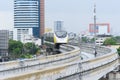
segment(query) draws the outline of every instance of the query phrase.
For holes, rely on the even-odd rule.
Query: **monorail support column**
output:
[[[120,55],[119,58],[119,62],[118,71],[120,71]]]
[[[55,49],[59,49],[58,50],[60,49],[60,44],[55,44]]]
[[[108,74],[105,75],[101,78],[98,80],[110,80],[108,78]]]
[[[60,44],[55,44],[54,49],[55,54],[56,53],[60,53]]]

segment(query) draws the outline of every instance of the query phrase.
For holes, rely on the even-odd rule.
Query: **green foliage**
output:
[[[117,50],[120,57],[120,46]]]
[[[116,45],[116,39],[112,37],[113,38],[108,38],[104,41],[103,45]]]
[[[30,43],[25,43],[24,46],[24,53],[25,53],[34,54],[32,55],[36,54],[39,49],[39,48],[33,43],[28,42]]]
[[[19,57],[22,58],[32,58],[33,56],[29,54],[23,54]]]
[[[39,49],[40,51],[39,47],[38,47],[33,43],[27,43],[23,44],[22,42],[13,40],[9,40],[9,53],[12,59],[21,58],[31,58],[33,54],[34,56],[38,51]]]
[[[95,42],[95,38],[93,38],[89,40],[91,42],[89,43],[94,43]]]
[[[85,43],[89,41],[87,37],[82,37],[82,42],[86,42]]]
[[[120,36],[116,36],[115,38],[118,44],[119,42],[120,44]]]
[[[9,48],[8,48],[10,56],[14,59],[17,57],[19,57],[21,55],[22,51],[23,44],[19,41],[11,40],[9,40]]]

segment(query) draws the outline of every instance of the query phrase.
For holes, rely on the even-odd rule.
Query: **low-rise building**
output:
[[[95,43],[96,41],[96,45],[102,45],[106,39],[111,37],[111,35],[97,35],[96,39]]]

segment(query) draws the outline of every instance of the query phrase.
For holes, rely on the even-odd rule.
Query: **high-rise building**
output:
[[[54,31],[59,31],[63,30],[63,21],[55,21],[54,24]]]
[[[8,56],[8,47],[9,35],[9,31],[7,30],[0,30],[0,62],[2,58],[3,59]]]
[[[26,35],[31,35],[38,38],[41,37],[41,36],[44,32],[44,0],[14,0],[14,27],[16,30],[15,29],[16,35],[16,40],[21,40],[21,38],[22,36],[28,34]]]
[[[9,39],[13,40],[13,31],[9,31]]]

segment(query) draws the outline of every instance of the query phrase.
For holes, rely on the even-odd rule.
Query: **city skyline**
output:
[[[119,24],[120,14],[120,8],[119,10],[120,5],[120,1],[116,0],[116,1],[111,0],[111,1],[106,0],[106,1],[101,0],[99,1],[95,0],[91,1],[87,0],[83,1],[77,0],[70,0],[72,1],[66,0],[56,0],[58,1],[45,0],[45,27],[49,27],[53,28],[54,26],[54,21],[59,20],[60,20],[64,21],[64,27],[65,27],[67,31],[72,32],[77,32],[77,33],[85,30],[88,29],[89,25],[89,23],[93,23],[93,13],[94,3],[96,3],[97,13],[97,23],[110,23],[110,27],[112,28],[112,33],[116,35],[116,34],[118,35],[119,34],[120,35],[119,27],[120,23]],[[0,19],[0,23],[1,27],[0,29],[9,28],[13,28],[13,12],[14,8],[13,4],[14,0],[3,0],[5,1],[0,1]]]

